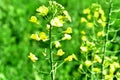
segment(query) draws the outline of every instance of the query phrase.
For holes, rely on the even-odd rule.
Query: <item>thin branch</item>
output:
[[[50,25],[49,36],[49,48],[50,60],[51,72],[50,71],[51,76],[51,80],[54,80],[54,76],[53,63],[53,59],[52,50],[52,46],[51,33],[51,27]]]
[[[107,46],[109,33],[109,27],[111,26],[110,23],[111,18],[112,6],[112,0],[110,0],[109,5],[108,15],[106,27],[107,27],[106,31],[106,35],[104,39],[105,39],[104,42],[105,43],[103,49],[103,55],[102,60],[101,73],[103,72],[104,68],[104,59],[106,55]],[[101,78],[102,79],[104,79],[104,75],[102,73]]]

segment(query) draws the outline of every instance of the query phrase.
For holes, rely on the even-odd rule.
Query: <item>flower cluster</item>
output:
[[[115,76],[118,80],[119,79],[118,75],[120,72],[118,71],[120,68],[120,63],[118,61],[118,57],[112,56],[111,57],[105,56],[104,67],[105,68],[103,72],[104,75],[106,80],[109,80],[114,78]]]
[[[49,9],[45,6],[43,6],[45,5],[41,6],[35,10],[42,16],[46,16],[48,13]]]
[[[104,11],[103,11],[101,6],[98,4],[93,3],[91,7],[84,9],[82,13],[84,17],[81,17],[80,21],[80,25],[82,26],[86,26],[80,31],[81,39],[80,54],[82,56],[81,58],[81,62],[79,68],[79,70],[82,76],[83,73],[87,73],[87,75],[95,74],[97,74],[93,76],[95,76],[99,78],[100,78],[101,69],[102,59],[102,55],[99,55],[103,52],[100,51],[101,47],[102,46],[98,46],[102,44],[101,40],[100,39],[98,40],[97,39],[98,37],[102,37],[101,38],[105,35],[104,30],[106,23],[106,19]],[[103,22],[99,23],[99,21],[100,20]],[[86,72],[89,72],[90,70],[91,74]],[[99,31],[98,29],[99,27]],[[99,43],[99,40],[100,40],[100,41]]]
[[[65,10],[65,8],[60,4],[54,1],[49,1],[49,3],[48,7],[44,5],[41,6],[36,9],[37,15],[35,16],[31,16],[30,20],[29,21],[33,23],[37,24],[41,26],[42,24],[41,24],[43,20],[43,23],[45,22],[46,27],[42,29],[42,31],[31,34],[30,38],[36,41],[40,41],[41,43],[41,40],[44,44],[47,40],[48,42],[51,41],[49,44],[50,45],[52,45],[52,53],[56,53],[57,57],[58,56],[57,58],[59,58],[60,55],[60,59],[64,54],[65,56],[66,51],[65,53],[64,49],[62,49],[62,43],[67,40],[71,40],[72,38],[71,33],[72,35],[72,31],[73,32],[71,27],[64,27],[64,24],[68,22],[71,22],[72,21],[70,16],[67,10]],[[72,61],[73,59],[78,60],[75,54],[72,54],[70,55],[63,60],[65,61]],[[31,52],[29,58],[34,62],[39,59],[33,54]],[[46,56],[48,55],[44,52],[42,52],[44,56]],[[43,17],[39,22],[38,18],[40,18]],[[60,36],[60,37],[57,36],[61,35]]]
[[[82,13],[84,17],[81,17],[80,21],[80,25],[85,27],[83,28],[81,28],[80,34],[81,38],[80,55],[82,56],[80,62],[79,69],[78,69],[82,76],[85,73],[87,73],[88,76],[87,77],[91,78],[93,77],[89,77],[89,75],[95,76],[96,78],[101,79],[101,72],[102,74],[103,79],[108,80],[113,80],[114,78],[118,80],[120,79],[120,65],[119,61],[117,57],[115,57],[115,54],[113,54],[111,55],[108,49],[110,44],[108,37],[110,37],[105,35],[109,35],[109,31],[108,33],[105,32],[106,28],[107,27],[105,27],[107,23],[106,19],[105,14],[102,8],[99,4],[93,3],[91,7],[84,9]],[[106,42],[103,40],[106,39]],[[105,38],[106,37],[108,38]]]
[[[92,27],[97,26],[93,24],[95,24],[95,23],[99,25],[100,26],[105,27],[106,25],[106,19],[105,14],[103,10],[99,4],[93,3],[91,7],[89,8],[84,9],[83,12],[83,14],[87,17],[81,17],[80,23],[81,22],[82,23],[86,23],[86,26],[91,28]],[[95,21],[95,22],[94,23],[94,21]]]
[[[48,39],[48,37],[45,32],[41,32],[38,34],[36,33],[31,35],[30,38],[38,41],[40,40],[45,41],[49,40]]]

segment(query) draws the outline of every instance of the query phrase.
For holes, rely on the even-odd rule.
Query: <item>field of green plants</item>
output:
[[[0,80],[120,80],[120,4],[119,0],[17,0],[0,0]]]

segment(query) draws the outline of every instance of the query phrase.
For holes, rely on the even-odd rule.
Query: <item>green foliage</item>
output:
[[[97,53],[102,59],[103,53],[104,46],[104,40],[107,34],[108,36],[108,41],[106,45],[106,54],[103,56],[107,56],[110,60],[110,63],[113,64],[114,62],[118,62],[120,66],[120,54],[119,56],[120,50],[120,23],[119,25],[120,19],[120,11],[119,4],[120,6],[119,0],[113,0],[112,2],[111,13],[109,17],[109,9],[110,6],[109,1],[111,0],[87,0],[89,1],[81,0],[55,0],[59,3],[62,4],[69,13],[72,19],[72,23],[66,23],[66,25],[64,25],[63,29],[53,29],[53,34],[57,34],[57,35],[51,39],[56,40],[62,38],[63,34],[58,34],[59,33],[64,30],[66,30],[67,27],[71,27],[73,29],[72,36],[72,40],[68,41],[61,42],[63,51],[66,51],[65,56],[57,57],[59,56],[54,55],[55,59],[58,64],[62,64],[61,63],[65,58],[73,53],[77,56],[78,60],[78,61],[65,62],[57,69],[56,76],[56,80],[85,80],[85,73],[83,73],[80,69],[80,64],[83,64],[83,70],[87,70],[85,71],[88,75],[92,75],[84,64],[85,60],[91,60],[91,55],[85,55],[89,58],[86,58],[83,51],[83,54],[80,48],[82,46],[86,46],[90,48],[89,52],[87,53],[92,53],[93,51],[96,55],[95,51],[100,50],[101,53]],[[0,80],[50,80],[50,67],[49,54],[49,50],[45,49],[49,47],[49,41],[45,43],[41,41],[35,41],[30,39],[30,35],[34,33],[37,33],[41,31],[45,31],[46,29],[46,24],[51,20],[51,16],[48,20],[49,21],[45,21],[45,16],[44,18],[39,16],[38,20],[40,21],[40,25],[30,23],[29,20],[32,15],[34,16],[37,15],[36,10],[39,6],[43,5],[48,6],[48,0],[34,0],[36,1],[31,0],[27,1],[28,0],[19,0],[21,1],[13,0],[0,0]],[[86,23],[80,23],[81,18],[83,17],[88,18],[83,14],[83,10],[91,6],[94,2],[100,5],[105,13],[106,21],[107,25],[108,23],[108,18],[110,18],[109,23],[109,28],[108,30],[107,26],[103,29],[104,28],[98,28],[102,26],[99,26],[95,27],[95,31],[93,34],[93,31],[89,28],[87,28]],[[84,30],[86,33],[87,39],[91,42],[95,42],[95,48],[91,47],[91,44],[87,44],[82,40],[81,39],[83,35],[80,32]],[[34,53],[38,58],[38,62],[32,63],[28,57],[28,56],[30,52]],[[105,36],[101,37],[94,38],[93,35],[97,36],[97,32],[101,31],[102,30],[106,31],[105,32]],[[114,79],[116,79],[120,74],[118,76],[117,74],[117,70],[119,73],[120,69],[118,68],[114,74],[115,74]],[[110,65],[105,65],[105,70],[109,70]],[[99,64],[94,64],[94,66],[100,68],[101,64],[97,63]],[[92,76],[95,80],[96,76],[101,74],[98,73]],[[43,56],[43,52],[47,52],[47,56]],[[54,48],[54,51],[57,52],[57,49]],[[53,14],[52,13],[52,12],[48,14],[49,15]],[[107,30],[109,32],[106,34]],[[116,57],[119,59],[114,59]],[[108,60],[105,57],[106,61]],[[89,69],[91,70],[91,66]]]

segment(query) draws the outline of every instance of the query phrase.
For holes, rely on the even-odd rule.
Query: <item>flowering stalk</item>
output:
[[[69,27],[65,30],[60,33],[64,34],[62,35],[63,37],[59,40],[55,40],[54,37],[58,35],[57,34],[54,36],[52,36],[54,32],[52,29],[54,28],[58,28],[59,31],[59,28],[62,28],[64,23],[68,21],[71,22],[71,18],[68,13],[61,4],[58,3],[54,1],[50,0],[49,2],[49,6],[47,7],[43,5],[44,6],[41,6],[35,10],[38,12],[38,16],[41,16],[45,18],[42,20],[46,19],[45,22],[47,22],[46,27],[47,32],[48,30],[48,37],[46,32],[41,31],[39,34],[37,33],[31,35],[31,38],[37,41],[41,41],[44,42],[48,41],[49,45],[49,56],[50,66],[50,70],[51,80],[55,80],[55,75],[57,67],[58,68],[66,61],[72,61],[74,59],[76,60],[77,59],[74,54],[71,55],[64,59],[64,62],[57,66],[57,62],[54,64],[53,53],[55,53],[54,50],[54,49],[57,50],[56,55],[58,56],[62,56],[66,53],[62,50],[61,46],[60,41],[69,40],[71,40],[72,36],[71,38],[72,29],[73,28]],[[39,24],[38,20],[36,16],[32,16],[29,21],[36,24]],[[34,54],[30,54],[29,58],[34,62],[38,59],[36,57]],[[47,56],[45,55],[47,54],[43,53],[44,56]],[[53,46],[54,43],[54,48]]]
[[[92,30],[93,34],[93,37],[94,41],[93,39],[94,43],[96,38],[95,34],[95,30],[94,26]],[[92,63],[94,60],[94,54],[95,56],[94,52],[91,53],[91,57]],[[91,80],[94,80],[93,76],[94,76],[93,72],[92,71],[91,73]],[[91,65],[91,72],[93,68],[94,66],[95,65]]]
[[[104,42],[105,43],[103,49],[103,54],[102,61],[101,65],[102,64],[101,68],[101,72],[102,76],[101,74],[101,79],[104,79],[103,71],[104,69],[104,62],[106,54],[107,46],[108,41],[109,43],[108,39],[109,33],[110,22],[111,18],[110,19],[112,8],[112,0],[110,0],[109,3],[109,9],[108,14],[108,18],[106,26],[107,27],[106,32],[105,38],[103,39],[105,39]]]
[[[51,27],[50,25],[49,34],[49,48],[50,60],[51,72],[51,80],[54,80],[55,78],[54,70],[53,65],[53,59],[52,48],[51,35]]]

